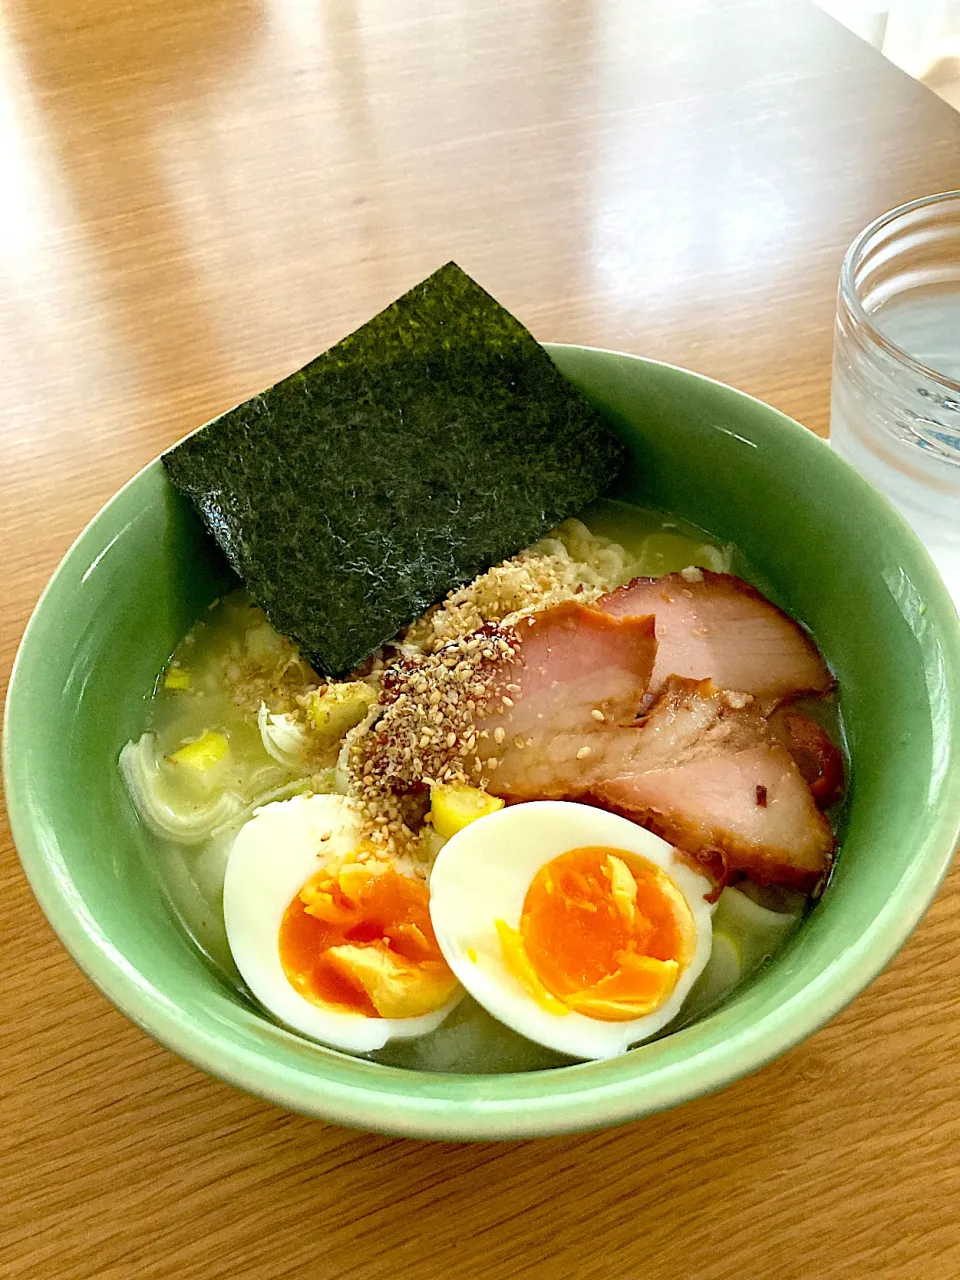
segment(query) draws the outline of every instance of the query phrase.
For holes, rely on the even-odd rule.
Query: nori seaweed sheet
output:
[[[229,562],[279,631],[293,638],[320,673],[344,675],[450,591],[534,541],[609,487],[624,461],[624,449],[583,396],[563,378],[530,333],[454,263],[449,263],[296,373],[205,426],[166,453],[163,459],[172,482],[192,500]]]

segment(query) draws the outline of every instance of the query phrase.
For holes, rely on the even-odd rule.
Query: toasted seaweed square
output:
[[[624,461],[623,448],[579,391],[566,381],[528,330],[458,267],[450,262],[302,369],[190,435],[162,458],[173,483],[191,499],[230,563],[278,630],[293,638],[322,674],[344,675],[451,590],[521,549],[580,509],[610,485]]]

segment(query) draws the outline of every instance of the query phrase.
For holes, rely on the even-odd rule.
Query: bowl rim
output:
[[[918,552],[927,610],[941,625],[948,650],[946,668],[950,755],[945,783],[947,802],[940,807],[921,850],[869,927],[845,949],[842,959],[820,973],[773,1012],[705,1049],[637,1076],[621,1068],[630,1058],[607,1059],[611,1080],[594,1064],[492,1077],[435,1075],[370,1064],[371,1086],[326,1079],[320,1070],[305,1089],[303,1071],[263,1058],[214,1034],[146,979],[113,946],[71,884],[65,860],[54,866],[37,832],[29,806],[25,754],[17,751],[18,725],[28,708],[29,694],[22,671],[35,634],[42,628],[61,578],[77,566],[88,567],[103,550],[98,530],[111,519],[111,507],[162,462],[154,458],[114,494],[74,540],[41,594],[23,634],[10,675],[3,728],[3,780],[11,830],[24,872],[46,917],[75,962],[111,1002],[158,1041],[203,1070],[282,1107],[361,1130],[445,1140],[541,1137],[598,1128],[651,1114],[713,1092],[757,1070],[810,1035],[849,1003],[894,957],[926,911],[950,865],[960,834],[960,623],[950,597],[925,549],[896,510],[818,437],[772,406],[705,375],[633,354],[571,344],[544,344],[547,351],[586,352],[673,371],[760,407],[807,448],[827,451],[827,466],[843,469],[862,496]],[[500,1094],[509,1083],[586,1072],[601,1076],[601,1082],[534,1095],[527,1089],[505,1098],[430,1096],[429,1082],[497,1079]],[[399,1076],[425,1083],[423,1088],[402,1093],[375,1085]]]

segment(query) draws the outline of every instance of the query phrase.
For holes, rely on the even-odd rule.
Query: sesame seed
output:
[[[592,754],[592,748],[589,746],[583,746],[577,752],[577,759],[584,759]]]
[[[515,705],[513,699],[506,695],[502,695],[502,702],[504,706],[511,708]]]
[[[598,708],[596,708],[591,711],[592,718],[599,722],[605,722],[606,717],[603,711]]]
[[[494,731],[494,738],[497,744],[503,744],[505,737],[505,730],[499,725]]]

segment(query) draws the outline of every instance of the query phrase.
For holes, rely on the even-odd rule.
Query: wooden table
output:
[[[0,11],[0,505],[3,533],[2,671],[41,587],[78,530],[130,474],[192,427],[291,371],[444,261],[454,258],[543,337],[625,349],[691,366],[759,395],[823,433],[827,427],[834,288],[843,250],[858,228],[889,205],[960,183],[960,117],[816,10],[793,0],[511,0],[203,0],[7,0]],[[720,1094],[615,1131],[510,1145],[429,1145],[352,1133],[279,1111],[208,1078],[144,1037],[84,980],[45,925],[3,834],[1,1275],[33,1280],[92,1277],[437,1279],[531,1277],[799,1280],[863,1276],[954,1280],[960,1272],[960,1019],[960,882],[954,877],[903,954],[844,1015],[782,1060]]]

